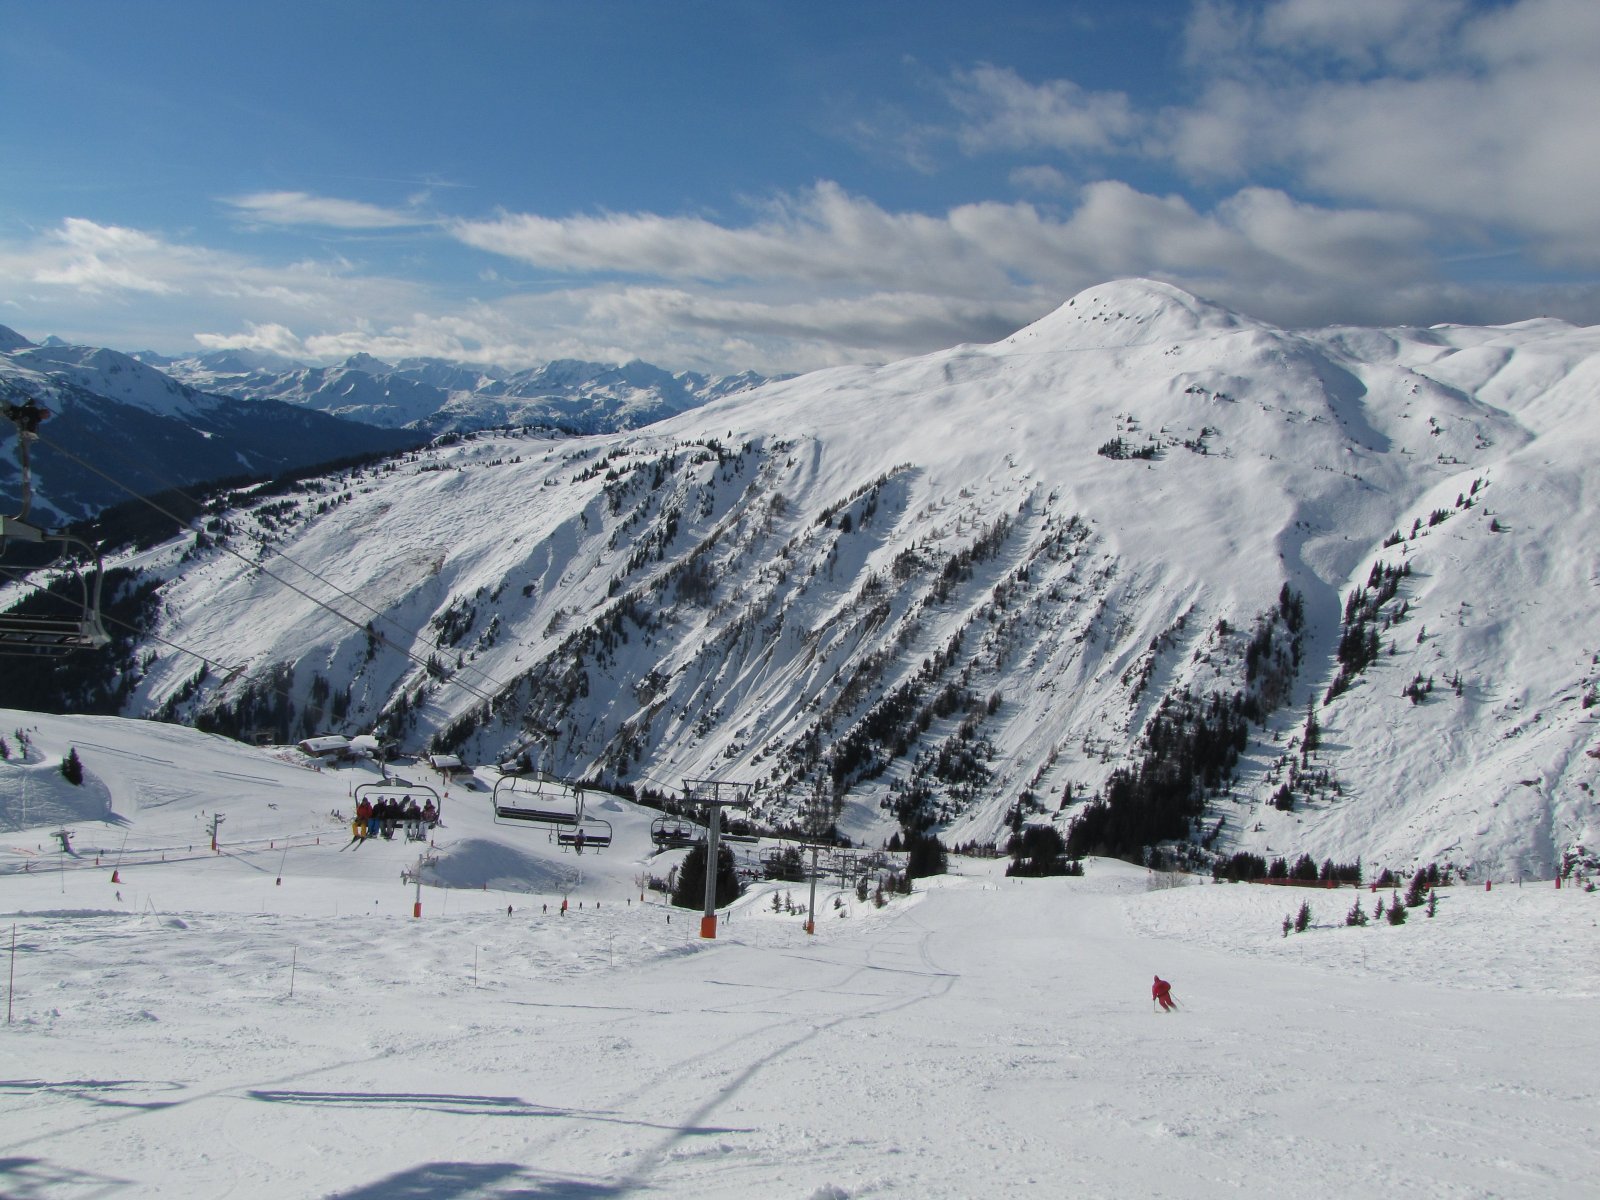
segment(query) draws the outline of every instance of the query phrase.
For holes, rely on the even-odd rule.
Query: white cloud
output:
[[[1383,63],[1404,67],[1422,66],[1438,58],[1452,29],[1466,9],[1461,0],[1284,0],[1266,7],[1260,19],[1259,38],[1264,45],[1340,61],[1361,69],[1373,69]]]
[[[826,181],[803,194],[771,201],[758,222],[740,227],[721,225],[701,217],[671,217],[645,213],[553,218],[528,214],[504,214],[491,221],[459,221],[450,228],[467,245],[548,269],[577,273],[602,272],[685,281],[775,280],[916,290],[941,290],[954,274],[965,275],[968,289],[1003,288],[1006,282],[979,249],[957,234],[948,220],[914,213],[891,213]]]
[[[171,344],[175,330],[211,330],[233,326],[249,331],[242,337],[268,337],[274,329],[299,330],[344,326],[356,312],[378,321],[391,321],[431,303],[423,286],[405,279],[367,274],[357,265],[338,258],[304,259],[285,264],[265,263],[242,254],[169,239],[157,233],[69,217],[53,228],[23,239],[0,239],[0,293],[19,299],[43,328],[128,330],[129,342],[106,337],[102,345],[142,347]]]
[[[304,342],[286,326],[273,323],[262,324],[246,321],[244,332],[231,334],[194,333],[194,339],[204,350],[249,350],[276,354],[291,358],[303,358],[309,356]]]
[[[18,264],[28,283],[59,287],[94,295],[123,292],[168,294],[177,289],[162,276],[160,248],[156,240],[143,232],[122,227],[101,225],[78,218],[67,218],[34,253],[32,265]]]
[[[1009,182],[1017,189],[1047,195],[1063,195],[1071,192],[1071,183],[1063,172],[1052,166],[1046,165],[1034,165],[1013,169],[1008,176]]]
[[[1488,9],[1470,9],[1454,0],[1282,0],[1256,14],[1213,3],[1197,7],[1190,28],[1192,62],[1206,58],[1232,65],[1226,78],[1209,78],[1197,103],[1164,113],[1165,142],[1155,148],[1196,176],[1239,177],[1262,168],[1289,170],[1304,188],[1322,196],[1393,208],[1437,219],[1461,235],[1526,237],[1548,261],[1600,263],[1600,134],[1594,121],[1600,102],[1600,6],[1589,0],[1522,0]]]
[[[986,152],[1000,149],[1027,150],[1047,148],[1065,151],[1108,150],[1126,141],[1140,123],[1127,96],[1119,92],[1091,92],[1068,80],[1055,80],[1040,84],[1030,84],[1010,69],[983,64],[971,70],[955,73],[949,93],[950,101],[967,118],[956,132],[959,144],[969,152]]]
[[[367,230],[411,227],[432,223],[410,211],[390,209],[362,202],[316,196],[296,190],[252,193],[223,200],[253,222],[277,225],[312,225],[351,230]]]

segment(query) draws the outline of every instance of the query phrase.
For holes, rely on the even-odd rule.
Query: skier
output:
[[[1174,1010],[1176,1003],[1171,994],[1171,984],[1155,975],[1152,990],[1153,1003],[1158,1004],[1162,1011],[1169,1012]]]

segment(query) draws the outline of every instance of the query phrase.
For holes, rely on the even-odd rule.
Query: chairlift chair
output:
[[[541,772],[531,777],[504,776],[496,782],[492,800],[495,823],[544,825],[550,829],[550,839],[565,849],[572,849],[580,853],[585,849],[602,849],[610,845],[613,831],[610,822],[584,812],[584,790],[580,787],[551,777]]]
[[[492,799],[495,823],[530,823],[558,827],[577,828],[582,824],[584,797],[582,788],[573,788],[540,772],[530,777],[504,776],[495,783]]]
[[[362,783],[355,788],[353,800],[357,807],[363,799],[375,804],[382,799],[417,800],[420,808],[425,808],[427,800],[431,799],[436,814],[432,822],[435,826],[443,824],[443,802],[438,792],[430,786],[397,779],[386,779],[381,782]],[[407,817],[395,818],[398,824],[407,824]]]
[[[653,844],[662,849],[683,848],[704,840],[705,830],[691,821],[681,817],[666,815],[656,817],[652,822],[650,831]]]
[[[80,591],[79,599],[65,599],[70,615],[55,616],[19,611],[20,605],[0,615],[0,654],[58,656],[78,650],[105,646],[111,641],[102,624],[100,609],[103,572],[97,549],[81,538],[61,531],[49,531],[28,520],[32,499],[28,446],[37,436],[37,427],[50,413],[31,399],[21,405],[7,403],[0,411],[18,428],[21,496],[20,508],[15,515],[0,514],[0,565],[4,563],[10,543],[56,544],[63,549],[76,548],[94,562],[92,582],[81,565],[75,569]]]
[[[612,839],[612,827],[608,821],[591,815],[585,815],[577,828],[563,828],[555,830],[556,841],[564,849],[573,849],[580,853],[587,849],[600,850],[609,846]]]

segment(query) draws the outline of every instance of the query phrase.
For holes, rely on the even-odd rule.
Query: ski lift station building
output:
[[[450,777],[467,771],[467,767],[458,756],[451,754],[430,754],[427,761],[431,767],[445,777]]]
[[[325,762],[335,762],[350,758],[352,754],[352,747],[349,739],[341,735],[322,735],[300,741],[297,745],[302,752]]]

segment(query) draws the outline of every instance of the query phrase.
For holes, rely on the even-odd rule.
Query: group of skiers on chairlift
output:
[[[364,797],[359,801],[352,824],[353,840],[364,840],[370,837],[392,838],[395,826],[404,823],[406,840],[418,841],[427,835],[425,831],[438,823],[438,811],[431,797],[421,805],[411,795],[397,798],[382,797],[375,803]]]

